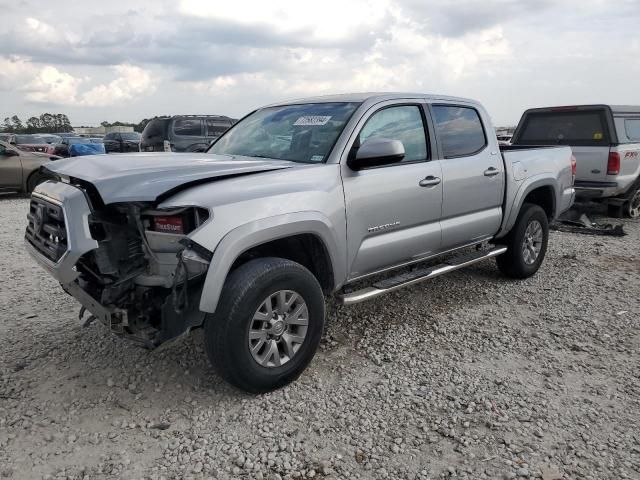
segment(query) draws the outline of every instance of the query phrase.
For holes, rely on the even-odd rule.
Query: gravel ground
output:
[[[327,330],[321,350],[296,384],[264,396],[250,396],[234,390],[217,378],[205,361],[201,333],[150,353],[111,335],[98,323],[84,329],[77,320],[78,305],[29,258],[21,245],[28,200],[21,197],[0,197],[0,273],[3,279],[0,296],[0,478],[171,478],[332,479],[541,478],[548,480],[571,478],[607,479],[640,478],[640,326],[640,222],[626,221],[627,238],[605,238],[553,232],[546,262],[536,277],[518,283],[501,277],[492,261],[350,308],[330,304]]]

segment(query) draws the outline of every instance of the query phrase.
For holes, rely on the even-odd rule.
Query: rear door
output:
[[[505,180],[504,165],[494,136],[484,128],[486,115],[473,105],[455,104],[431,104],[438,146],[442,157],[443,193],[442,216],[441,221],[443,250],[448,250],[492,237],[499,229],[502,218],[502,204]]]
[[[402,141],[406,153],[402,162],[386,166],[356,171],[351,170],[343,157],[341,168],[346,205],[347,223],[349,278],[353,279],[404,263],[409,263],[437,253],[441,244],[440,219],[442,199],[442,190],[440,161],[432,155],[432,132],[427,126],[423,102],[413,100],[399,105],[397,101],[385,102],[371,108],[363,117],[356,128],[356,135],[351,140],[351,150],[358,140],[361,146],[368,139],[377,137]]]
[[[576,182],[604,182],[611,181],[611,177],[607,175],[607,167],[611,143],[613,142],[611,129],[610,112],[606,107],[560,107],[526,113],[521,126],[518,127],[517,138],[517,145],[570,145],[577,161]]]

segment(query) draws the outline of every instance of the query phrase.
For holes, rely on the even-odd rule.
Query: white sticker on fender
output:
[[[297,119],[293,125],[296,126],[321,126],[327,124],[331,117],[332,116],[302,116]]]

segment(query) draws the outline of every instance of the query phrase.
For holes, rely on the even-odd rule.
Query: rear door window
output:
[[[202,123],[201,119],[197,118],[183,118],[181,119],[177,119],[174,124],[174,134],[181,136],[202,136]]]
[[[517,143],[521,145],[566,145],[605,146],[610,143],[604,112],[600,110],[589,110],[585,111],[570,111],[564,112],[560,111],[540,112],[529,113],[524,119],[524,123],[519,134]]]
[[[230,122],[223,120],[210,119],[206,119],[206,129],[207,133],[206,133],[208,137],[218,137],[224,133],[230,126]]]
[[[487,144],[487,142],[482,122],[478,113],[474,108],[451,105],[434,105],[432,108],[434,114],[435,126],[437,137],[442,146],[444,158],[452,158],[466,156],[470,156],[480,152]]]

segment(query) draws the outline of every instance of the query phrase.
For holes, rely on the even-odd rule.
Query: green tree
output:
[[[34,116],[29,118],[26,122],[26,131],[29,133],[36,133],[40,132],[41,127],[40,123],[40,119]]]
[[[14,132],[19,133],[23,131],[24,130],[24,126],[22,122],[17,115],[13,115],[11,118],[12,128]]]

